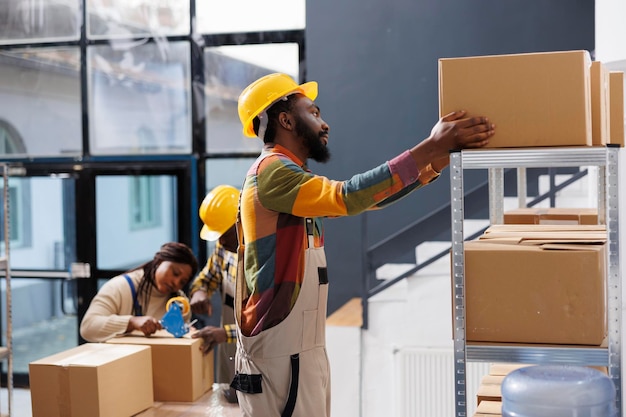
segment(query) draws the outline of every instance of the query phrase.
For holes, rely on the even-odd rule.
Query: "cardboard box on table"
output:
[[[87,343],[60,353],[29,363],[29,377],[33,417],[118,417],[134,415],[152,406],[153,402],[151,352],[147,346],[111,345],[96,343]]]
[[[201,351],[202,339],[193,339],[187,336],[179,338],[174,337],[164,330],[162,330],[147,338],[139,333],[119,337],[108,340],[107,344],[120,344],[143,345],[149,346],[152,351],[152,367],[154,400],[164,402],[194,402],[212,387],[214,380],[214,366],[213,351],[204,356]]]
[[[588,51],[569,51],[452,58],[440,58],[439,63],[439,111],[441,116],[457,110],[467,110],[467,116],[487,116],[496,126],[496,130],[487,147],[492,148],[558,146],[592,146],[591,80],[590,76],[591,60]]]
[[[466,341],[478,342],[531,343],[554,344],[600,345],[607,334],[605,260],[606,230],[603,226],[516,225],[500,225],[491,227],[476,241],[465,242],[465,254]]]
[[[574,225],[598,225],[598,213],[596,208],[519,208],[506,211],[503,216],[504,224],[551,224]]]

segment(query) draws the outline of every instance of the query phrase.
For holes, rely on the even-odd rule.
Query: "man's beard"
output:
[[[322,131],[318,133],[309,127],[300,117],[296,117],[296,124],[295,133],[302,138],[309,151],[309,158],[310,158],[317,162],[324,163],[330,159],[331,155],[327,147],[324,143],[321,138],[323,135],[327,135],[328,132]]]

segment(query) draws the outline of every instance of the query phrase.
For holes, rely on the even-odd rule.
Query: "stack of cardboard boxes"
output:
[[[524,208],[505,212],[505,225],[492,225],[480,238],[464,244],[465,320],[466,341],[491,344],[512,343],[517,344],[602,345],[607,336],[606,227],[598,224],[597,209]],[[591,60],[588,51],[553,52],[439,59],[440,116],[459,110],[468,110],[467,116],[487,116],[497,127],[487,148],[510,148],[624,145],[624,73],[610,72],[603,63]],[[488,375],[481,385],[476,416],[498,416],[501,412],[499,387],[504,376]]]
[[[88,343],[30,363],[29,372],[33,417],[47,416],[89,417],[117,417],[134,415],[153,406],[154,402],[194,402],[212,388],[214,379],[213,368],[213,353],[204,356],[200,349],[203,340],[188,337],[176,338],[163,330],[150,337],[135,334],[112,339],[105,343]]]
[[[526,364],[495,363],[490,365],[489,373],[482,377],[477,393],[477,406],[473,417],[502,417],[502,399],[501,388],[504,378],[511,372],[522,367],[530,366]]]

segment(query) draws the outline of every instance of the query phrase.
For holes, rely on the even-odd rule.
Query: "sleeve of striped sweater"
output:
[[[419,172],[410,154],[407,151],[397,157],[370,170],[356,175],[345,181],[335,181],[304,170],[287,157],[278,154],[265,159],[259,168],[257,177],[260,200],[264,207],[281,212],[287,212],[300,217],[334,217],[358,214],[366,210],[375,209],[394,202],[422,185],[418,180]]]

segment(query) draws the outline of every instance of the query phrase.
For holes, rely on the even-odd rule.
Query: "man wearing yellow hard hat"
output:
[[[246,175],[240,202],[239,269],[235,302],[235,314],[238,328],[237,337],[236,374],[231,386],[237,390],[241,411],[248,417],[327,417],[330,413],[330,377],[325,345],[325,323],[329,276],[324,251],[323,218],[352,215],[389,204],[435,179],[449,163],[449,150],[454,149],[483,147],[494,133],[494,126],[484,117],[465,118],[464,110],[448,114],[436,123],[429,136],[410,149],[373,169],[356,175],[346,181],[336,181],[311,173],[306,164],[308,159],[325,163],[329,158],[329,127],[315,102],[318,92],[316,81],[299,85],[286,74],[271,74],[252,83],[241,94],[238,101],[238,110],[245,137],[260,137],[264,142],[263,151]]]
[[[236,329],[234,322],[233,304],[237,263],[236,251],[238,242],[235,225],[237,216],[239,200],[239,189],[229,185],[219,185],[210,191],[203,200],[199,209],[199,216],[204,223],[200,233],[202,239],[215,242],[215,247],[205,266],[194,279],[190,288],[190,304],[192,312],[212,316],[211,296],[219,290],[221,297],[221,327],[205,326],[191,336],[195,338],[203,338],[203,350],[205,354],[218,344],[217,355],[216,383],[230,383],[234,376],[234,363],[236,335]],[[232,389],[225,391],[227,399],[232,402],[237,401]]]

